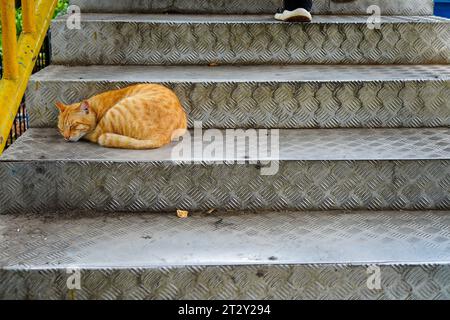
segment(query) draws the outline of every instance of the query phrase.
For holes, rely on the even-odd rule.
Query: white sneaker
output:
[[[311,22],[312,20],[312,16],[310,12],[305,9],[301,8],[292,11],[286,10],[284,10],[275,14],[275,19],[280,21],[289,22]]]

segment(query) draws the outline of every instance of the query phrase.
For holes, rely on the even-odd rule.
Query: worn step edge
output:
[[[277,131],[241,132],[238,147],[242,152],[238,155],[220,156],[221,148],[216,144],[217,156],[208,155],[207,141],[198,151],[198,139],[185,140],[157,150],[139,151],[105,149],[89,143],[66,144],[58,135],[55,129],[31,129],[4,154],[0,163],[1,214],[52,211],[88,210],[113,212],[118,211],[163,211],[170,212],[178,209],[205,210],[212,208],[232,210],[410,210],[450,209],[450,138],[450,128],[436,129],[316,130],[284,130],[279,133],[280,154],[276,154]],[[251,149],[241,145],[245,138],[259,135],[259,143],[250,139]]]
[[[191,214],[188,219],[178,219],[175,215],[153,214],[132,215],[126,214],[97,215],[77,213],[59,216],[0,216],[0,235],[5,241],[1,242],[0,269],[0,298],[59,299],[117,298],[188,299],[264,299],[374,298],[395,299],[449,299],[450,253],[449,248],[450,212],[422,212],[288,212]],[[67,279],[79,270],[81,289],[76,291],[67,289]],[[380,279],[380,289],[371,288],[369,279],[376,272]],[[222,290],[213,290],[218,285]]]
[[[83,14],[81,29],[68,29],[66,17],[57,18],[52,25],[53,63],[67,65],[93,65],[97,64],[120,65],[169,65],[176,64],[187,65],[228,64],[434,64],[450,64],[450,20],[436,17],[420,17],[384,16],[379,29],[371,30],[367,25],[367,16],[316,16],[311,24],[290,24],[274,21],[272,16],[245,16],[227,15],[223,16],[124,14]]]
[[[260,14],[265,13],[270,14],[276,12],[277,8],[282,7],[282,0],[224,0],[220,1],[214,0],[164,0],[140,2],[133,0],[112,1],[104,0],[90,1],[92,0],[71,0],[71,4],[79,6],[82,12],[141,13],[154,13],[165,12],[207,14],[207,13],[230,14]],[[381,14],[386,15],[433,15],[433,0],[361,0],[344,3],[338,3],[328,0],[314,0],[313,10],[313,14],[367,14],[367,9],[372,5],[377,5],[381,10]]]
[[[294,128],[385,127],[441,127],[450,126],[450,65],[386,66],[382,65],[354,66],[337,65],[259,66],[223,66],[213,67],[191,66],[107,66],[69,67],[53,65],[32,76],[26,96],[31,127],[56,127],[58,113],[54,102],[74,103],[106,91],[138,83],[158,83],[166,85],[175,91],[188,114],[190,129],[196,121],[201,121],[205,128]]]

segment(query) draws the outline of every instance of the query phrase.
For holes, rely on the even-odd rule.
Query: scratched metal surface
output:
[[[216,63],[221,64],[398,64],[448,64],[450,60],[450,31],[448,19],[435,17],[421,17],[383,16],[380,29],[372,30],[367,27],[367,16],[316,16],[311,24],[286,24],[272,20],[274,16],[254,15],[250,16],[236,15],[169,15],[147,14],[82,14],[81,29],[67,29],[66,16],[55,19],[52,25],[52,60],[54,64],[73,65],[192,65]]]
[[[194,121],[202,121],[204,128],[348,128],[409,127],[437,127],[450,126],[450,67],[446,65],[387,66],[383,65],[359,66],[331,65],[263,66],[220,66],[215,68],[198,66],[84,66],[70,67],[53,65],[33,76],[27,90],[27,104],[31,127],[56,127],[58,113],[54,102],[74,103],[106,91],[138,83],[160,83],[172,88],[180,99],[188,115],[190,128]]]
[[[450,299],[450,212],[427,212],[285,212],[192,214],[188,219],[178,219],[175,215],[157,214],[130,215],[126,214],[93,215],[74,212],[68,215],[12,216],[0,216],[0,298],[33,299],[256,299]],[[78,268],[81,272],[81,291],[69,292],[66,285],[68,275],[65,268]],[[370,290],[367,285],[369,265],[380,265],[382,289]]]
[[[280,132],[280,152],[279,171],[271,176],[262,176],[260,168],[270,165],[256,160],[277,160],[273,153],[260,157],[253,155],[252,148],[242,147],[244,151],[239,158],[233,155],[220,157],[208,157],[171,154],[176,143],[159,150],[137,152],[133,151],[105,149],[88,143],[69,144],[62,141],[54,129],[32,129],[5,153],[0,163],[1,213],[28,212],[41,212],[45,210],[64,211],[78,209],[100,211],[170,211],[182,208],[193,210],[204,210],[212,207],[230,210],[266,209],[273,210],[294,209],[301,210],[368,209],[377,210],[402,209],[450,209],[450,166],[449,129],[399,129],[288,130]]]
[[[121,13],[125,12],[148,13],[164,12],[191,13],[249,14],[274,13],[278,8],[282,6],[282,0],[137,0],[123,0],[119,1],[107,0],[71,0],[71,4],[78,5],[83,12],[108,12]],[[313,14],[366,14],[368,6],[375,5],[380,7],[382,15],[433,15],[433,0],[356,0],[344,3],[339,3],[332,0],[314,0]]]
[[[224,161],[267,161],[324,161],[399,160],[450,160],[450,128],[388,129],[331,129],[327,130],[317,129],[278,130],[278,140],[274,132],[267,130],[256,132],[258,140],[261,144],[251,144],[242,142],[253,130],[239,130],[228,136],[225,130],[218,130],[218,138],[223,139],[223,144],[216,144],[225,147],[227,138],[232,137],[240,137],[236,142],[236,152],[225,149],[223,153],[211,154],[203,151],[212,143],[202,135],[195,135],[193,129],[186,134],[186,146],[189,146],[192,152],[183,154],[176,151],[182,141],[172,143],[159,149],[151,150],[124,150],[101,147],[95,144],[83,141],[76,143],[66,143],[55,128],[40,129],[32,128],[4,153],[0,159],[4,163],[10,162],[57,161],[129,162],[163,162],[186,161],[206,162],[215,160]],[[259,132],[268,133],[267,141],[262,140]],[[279,150],[278,155],[272,141],[277,142]],[[194,149],[199,143],[201,147],[197,153]],[[267,153],[262,147],[267,147]]]

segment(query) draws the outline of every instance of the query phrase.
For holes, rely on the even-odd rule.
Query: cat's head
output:
[[[92,110],[87,101],[83,101],[83,102],[70,105],[65,105],[59,102],[56,103],[56,107],[58,108],[60,112],[58,122],[58,127],[59,131],[66,141],[75,142],[79,140],[89,133],[93,131],[97,125],[97,121],[95,113]]]

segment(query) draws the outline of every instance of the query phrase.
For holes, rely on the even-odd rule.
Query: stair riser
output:
[[[68,30],[64,19],[60,19],[53,23],[52,32],[53,63],[68,65],[128,65],[170,65],[179,64],[202,65],[214,63],[223,64],[416,64],[450,64],[450,29],[446,23],[416,23],[413,19],[408,23],[383,23],[380,30],[370,30],[365,23],[330,22],[307,24],[286,24],[269,22],[265,23],[240,23],[180,21],[166,22],[162,21],[128,22],[97,21],[83,22],[81,30]]]
[[[106,0],[99,0],[95,1],[87,0],[72,0],[71,3],[79,6],[83,12],[146,13],[168,12],[183,13],[188,13],[247,14],[274,13],[278,8],[282,6],[282,0],[174,0],[149,0],[145,1],[127,0],[118,1]],[[366,14],[369,6],[374,4],[380,6],[383,14],[390,15],[433,15],[433,0],[357,0],[346,3],[338,3],[328,0],[314,0],[313,14]]]
[[[372,128],[393,127],[429,127],[450,126],[450,81],[364,81],[342,82],[212,82],[205,81],[200,83],[184,82],[163,84],[173,88],[188,113],[189,127],[193,127],[193,121],[202,121],[205,128],[353,128],[368,127]],[[29,109],[31,127],[56,127],[58,113],[54,102],[74,103],[106,91],[134,84],[129,82],[83,81],[64,81],[58,82],[37,80],[30,83],[26,96]]]
[[[68,162],[60,161],[23,163],[19,162],[0,162],[1,214],[16,213],[81,210],[138,212],[143,211],[174,211],[178,209],[187,209],[191,211],[208,210],[212,208],[231,210],[326,210],[368,209],[375,210],[424,209],[450,209],[450,160],[429,160],[425,161],[286,161],[279,162],[279,172],[272,176],[262,176],[258,166],[249,164],[181,164],[154,162],[96,162],[88,161]]]
[[[51,269],[39,269],[30,271],[18,270],[0,270],[0,299],[65,299],[69,300],[100,299],[229,299],[281,299],[394,299],[398,300],[411,299],[450,299],[450,293],[447,280],[450,276],[450,265],[400,265],[380,266],[381,290],[369,289],[368,284],[370,265],[345,266],[337,265],[298,265],[294,266],[282,265],[222,266],[192,266],[176,268],[136,269],[80,269],[81,290],[69,290],[67,286],[68,278],[74,273],[69,273],[65,270]]]

